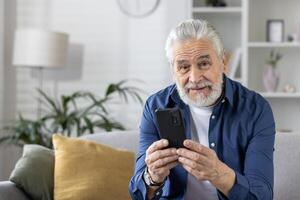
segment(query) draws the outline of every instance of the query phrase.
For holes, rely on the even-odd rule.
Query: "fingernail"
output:
[[[191,143],[187,140],[185,140],[184,143],[185,146],[189,146],[190,144]]]
[[[166,145],[168,144],[168,141],[167,140],[163,140],[163,144]]]

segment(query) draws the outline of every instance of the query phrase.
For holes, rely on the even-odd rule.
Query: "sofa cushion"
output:
[[[129,150],[130,151],[135,152],[136,156],[138,153],[139,135],[139,131],[137,130],[129,130],[125,131],[121,131],[105,132],[94,134],[88,134],[81,137],[88,140],[96,141],[95,142],[103,144],[106,144],[110,146]]]
[[[300,163],[297,158],[300,153],[300,149],[299,145],[300,141],[300,133],[277,133],[275,141],[274,164],[274,171],[275,175],[274,180],[274,200],[291,199],[300,199],[300,193],[299,189],[300,181]]]
[[[25,193],[12,182],[10,181],[0,181],[0,200],[30,200]]]
[[[126,150],[117,149],[104,145],[89,141],[76,138],[68,138],[57,134],[53,136],[53,142],[55,153],[54,194],[54,200],[75,199],[87,199],[91,200],[95,199],[130,199],[128,191],[128,184],[133,173],[134,161],[134,153]]]
[[[10,176],[10,181],[14,182],[18,187],[22,189],[34,200],[53,200],[53,187],[54,165],[54,154],[53,150],[47,148],[39,145],[25,145],[23,151],[23,155],[18,161],[15,167]]]

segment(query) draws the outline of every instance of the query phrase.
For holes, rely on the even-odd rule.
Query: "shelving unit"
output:
[[[207,20],[214,25],[222,37],[226,51],[232,52],[235,48],[240,47],[242,50],[242,58],[238,76],[233,79],[240,82],[247,87],[258,92],[269,101],[273,110],[276,122],[276,127],[281,130],[291,130],[294,132],[300,132],[300,123],[298,115],[300,114],[300,41],[295,42],[286,42],[287,34],[299,32],[300,38],[300,15],[299,11],[300,5],[300,0],[289,0],[285,1],[279,0],[225,0],[228,6],[224,7],[209,7],[205,6],[205,0],[190,0],[190,9],[189,13],[191,18],[202,18]],[[281,53],[283,56],[282,60],[278,63],[278,72],[280,75],[280,82],[277,92],[271,93],[265,92],[262,79],[266,60],[269,56],[271,49]],[[284,19],[284,28],[285,38],[284,42],[276,43],[266,42],[266,23],[268,19]],[[296,88],[296,93],[283,93],[284,84],[293,84]]]
[[[239,7],[227,7],[221,8],[205,7],[194,7],[193,10],[194,13],[198,13],[196,12],[203,13],[241,13],[242,11],[243,10]]]
[[[300,47],[300,43],[298,42],[286,42],[278,43],[262,42],[249,42],[248,45],[248,47],[257,48],[261,48],[259,47],[266,48],[277,48],[294,47]]]
[[[290,93],[276,92],[272,93],[264,92],[260,92],[261,95],[266,98],[300,98],[300,93]]]

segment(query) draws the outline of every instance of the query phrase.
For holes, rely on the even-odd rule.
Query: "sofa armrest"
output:
[[[30,200],[22,190],[18,188],[15,184],[9,181],[1,181],[0,184],[0,200]]]

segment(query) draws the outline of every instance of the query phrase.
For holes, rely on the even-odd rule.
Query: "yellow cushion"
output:
[[[54,194],[54,200],[97,200],[130,199],[128,191],[128,184],[133,173],[134,163],[134,153],[129,151],[116,149],[104,145],[89,141],[76,138],[69,138],[56,134],[53,137],[53,143],[55,151]]]

